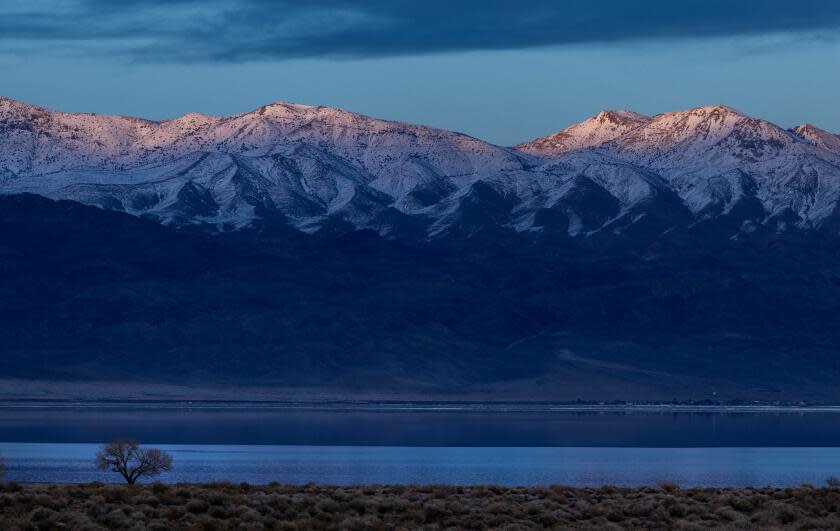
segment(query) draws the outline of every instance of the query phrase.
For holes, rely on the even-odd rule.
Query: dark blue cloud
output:
[[[22,43],[54,41],[94,45],[149,61],[233,61],[309,57],[378,57],[476,50],[508,50],[557,45],[625,42],[643,40],[722,37],[775,33],[808,32],[834,35],[840,27],[840,0],[535,0],[518,2],[494,0],[272,0],[204,0],[79,0],[69,8],[67,3],[35,3],[32,8],[0,15],[0,39]]]

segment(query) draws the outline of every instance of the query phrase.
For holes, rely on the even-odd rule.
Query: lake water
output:
[[[840,414],[833,412],[768,412],[762,413],[503,411],[381,411],[250,408],[79,408],[9,407],[0,409],[0,451],[5,457],[8,479],[31,482],[64,482],[115,481],[120,478],[93,469],[92,461],[99,443],[118,437],[132,437],[166,450],[174,456],[174,470],[159,478],[166,482],[227,480],[231,481],[344,484],[387,483],[422,483],[536,485],[559,484],[583,486],[657,484],[667,480],[686,486],[795,486],[805,482],[821,485],[829,475],[840,476]]]

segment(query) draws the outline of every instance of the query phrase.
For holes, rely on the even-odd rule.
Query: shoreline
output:
[[[827,404],[716,404],[666,403],[589,403],[543,402],[403,401],[382,401],[330,400],[324,401],[192,400],[96,400],[6,399],[0,401],[0,410],[45,409],[101,409],[198,410],[289,410],[342,412],[340,411],[413,413],[455,412],[474,413],[690,413],[840,413],[840,405]]]

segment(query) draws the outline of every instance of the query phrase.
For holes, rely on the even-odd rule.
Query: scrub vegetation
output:
[[[93,530],[102,529],[202,530],[321,529],[537,529],[541,528],[618,529],[832,529],[840,528],[840,488],[804,485],[797,488],[683,489],[673,483],[647,488],[573,488],[558,486],[542,488],[514,488],[498,486],[358,486],[352,487],[267,485],[259,486],[224,482],[204,484],[68,485],[4,483],[0,489],[0,521],[3,529],[40,530],[63,529]]]

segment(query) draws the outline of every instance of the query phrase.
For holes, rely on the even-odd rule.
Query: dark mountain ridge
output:
[[[840,305],[840,241],[830,234],[774,231],[760,228],[735,239],[719,237],[718,219],[684,228],[580,239],[518,232],[482,222],[485,209],[468,207],[453,230],[431,241],[390,240],[373,231],[323,229],[308,236],[271,217],[250,228],[223,234],[200,227],[172,228],[126,214],[27,194],[0,196],[0,346],[0,374],[5,382],[103,382],[116,388],[157,384],[234,388],[244,397],[257,388],[292,396],[346,396],[556,400],[669,400],[740,399],[840,401],[837,315]],[[478,191],[474,200],[505,210],[504,200]]]

